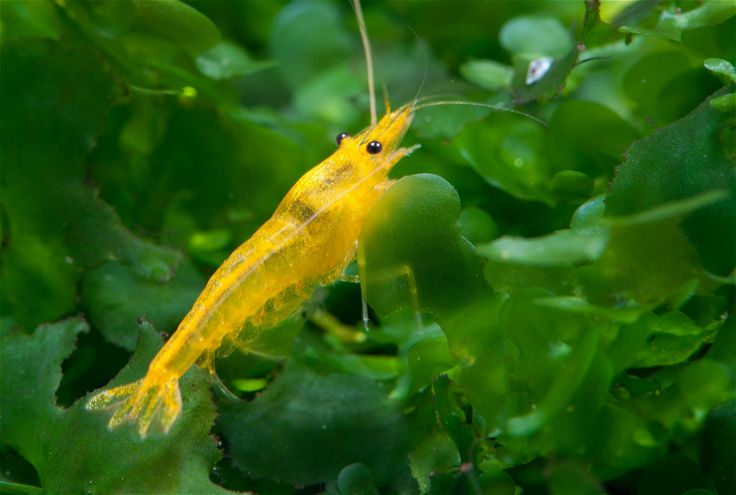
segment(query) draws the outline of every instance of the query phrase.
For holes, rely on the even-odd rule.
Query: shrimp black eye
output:
[[[376,154],[381,152],[382,148],[382,144],[380,142],[376,141],[372,141],[367,144],[367,148],[368,153],[372,154]]]
[[[340,132],[336,137],[336,142],[338,146],[340,145],[343,140],[347,137],[349,137],[349,134],[345,132]]]

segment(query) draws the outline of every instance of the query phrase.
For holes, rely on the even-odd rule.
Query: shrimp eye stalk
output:
[[[367,144],[366,151],[371,154],[376,154],[381,152],[382,150],[382,145],[380,142],[376,141],[372,141]]]
[[[349,134],[345,132],[340,132],[336,137],[336,142],[338,146],[339,146],[344,139],[350,136],[349,135]]]

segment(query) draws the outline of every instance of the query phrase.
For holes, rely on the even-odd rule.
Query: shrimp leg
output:
[[[160,424],[163,431],[167,433],[181,411],[182,405],[181,394],[179,388],[178,376],[172,375],[168,377],[149,372],[145,377],[135,382],[116,387],[99,393],[92,397],[85,405],[86,409],[92,411],[114,409],[115,411],[108,423],[109,428],[114,428],[126,422],[137,419],[139,436],[145,437],[151,425],[155,423]]]
[[[403,280],[405,288],[410,298],[412,308],[415,314],[417,329],[422,329],[424,326],[420,304],[418,287],[415,275],[410,266],[406,265],[401,265],[396,267],[393,267],[378,271],[371,271],[370,279],[374,282],[381,283],[387,281]],[[363,315],[364,325],[367,331],[370,322],[368,318],[367,305],[367,288],[366,283],[361,283],[362,294],[364,303],[363,310]],[[360,273],[366,273],[365,261],[359,257]],[[368,278],[362,277],[363,282]]]

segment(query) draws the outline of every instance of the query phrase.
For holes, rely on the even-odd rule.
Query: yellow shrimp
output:
[[[400,141],[411,124],[415,106],[410,103],[387,113],[378,123],[354,136],[338,135],[338,149],[328,158],[301,177],[286,195],[270,219],[228,257],[213,275],[176,331],[152,361],[144,378],[136,382],[97,393],[85,404],[88,410],[115,409],[108,426],[112,428],[126,422],[137,422],[139,435],[144,438],[153,424],[167,432],[181,412],[181,399],[178,381],[195,362],[210,355],[227,339],[243,349],[242,343],[255,340],[262,329],[270,327],[290,316],[307,300],[318,284],[328,284],[340,277],[347,264],[353,259],[357,241],[366,216],[385,188],[388,173],[395,164],[416,147],[399,148]]]
[[[387,175],[397,162],[418,147],[400,148],[400,143],[411,123],[416,110],[441,104],[470,104],[518,113],[513,110],[477,103],[449,101],[429,102],[417,107],[416,100],[393,111],[386,105],[386,113],[378,122],[375,115],[375,96],[370,90],[371,126],[354,136],[340,134],[337,139],[338,149],[328,158],[302,176],[286,195],[270,219],[228,257],[213,275],[173,335],[153,359],[146,374],[141,380],[97,393],[88,400],[85,407],[91,411],[114,410],[108,425],[111,429],[127,422],[137,423],[140,436],[146,437],[151,426],[167,433],[181,412],[180,378],[198,361],[214,373],[212,362],[214,351],[226,342],[247,353],[249,342],[255,342],[263,330],[274,326],[293,314],[310,296],[318,284],[326,285],[341,277],[344,269],[354,257],[358,238],[366,217],[390,181]],[[368,79],[372,90],[373,80],[370,49],[359,1],[353,0],[368,64]]]

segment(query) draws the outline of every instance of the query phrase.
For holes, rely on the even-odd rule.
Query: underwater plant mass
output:
[[[736,323],[734,318],[736,250],[736,6],[730,1],[364,2],[363,11],[378,90],[378,128],[373,126],[360,24],[350,1],[13,1],[0,4],[0,449],[0,491],[14,493],[486,494],[724,495],[736,492]],[[181,365],[180,396],[166,392],[165,409],[142,399],[116,416],[110,405],[142,377],[165,344]],[[230,339],[196,342],[203,355],[189,356],[199,332],[177,340],[177,329],[220,265],[209,290],[238,296],[207,323],[214,332],[235,321]],[[240,257],[257,242],[264,259],[280,250],[274,231],[299,242],[271,270],[238,293]],[[312,168],[330,156],[335,162],[326,175]],[[239,321],[259,293],[259,312]],[[381,87],[394,113],[384,118]]]

